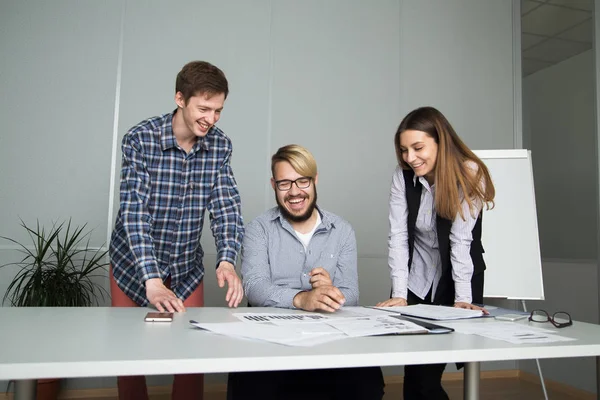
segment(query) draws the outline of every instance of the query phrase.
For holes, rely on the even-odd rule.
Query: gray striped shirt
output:
[[[436,227],[435,188],[430,186],[424,177],[419,177],[420,182],[423,186],[420,205],[416,222],[414,249],[411,269],[409,274],[408,267],[409,252],[407,224],[408,210],[405,191],[405,183],[401,167],[397,167],[393,176],[390,197],[390,208],[389,212],[390,232],[388,239],[389,256],[388,261],[392,282],[392,296],[407,299],[407,288],[419,297],[423,299],[432,288],[432,299],[441,275],[441,261],[438,244]],[[455,302],[472,302],[471,281],[474,268],[470,253],[470,247],[472,240],[472,231],[477,220],[472,216],[467,202],[463,200],[462,204],[465,220],[458,215],[454,220],[451,227],[450,238],[452,275],[455,285]],[[479,211],[482,204],[477,204]]]
[[[299,292],[312,290],[308,274],[313,268],[322,267],[328,271],[334,285],[342,292],[346,299],[345,306],[358,306],[359,291],[358,284],[356,239],[354,231],[349,223],[338,216],[318,208],[322,219],[310,241],[306,250],[290,224],[281,214],[276,206],[247,225],[242,247],[242,264],[241,271],[244,289],[250,304],[254,306],[293,308],[293,299]]]

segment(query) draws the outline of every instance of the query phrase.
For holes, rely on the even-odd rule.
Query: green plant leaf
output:
[[[3,298],[3,303],[9,302],[13,306],[86,306],[97,305],[99,299],[104,300],[108,292],[99,282],[99,278],[106,278],[106,275],[98,272],[106,272],[108,264],[105,260],[108,252],[93,248],[90,244],[91,231],[85,231],[86,224],[80,227],[73,226],[71,220],[58,224],[54,223],[48,231],[37,220],[36,227],[29,227],[21,219],[21,225],[26,231],[31,241],[30,247],[4,235],[1,238],[17,245],[24,256],[21,261],[0,265],[0,267],[17,266],[19,270],[11,281]]]

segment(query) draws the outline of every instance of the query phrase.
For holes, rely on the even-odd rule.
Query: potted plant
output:
[[[48,230],[41,226],[38,220],[35,227],[27,226],[21,219],[21,226],[26,230],[31,241],[26,244],[5,236],[0,237],[17,245],[24,256],[20,261],[0,265],[0,267],[16,266],[19,270],[10,283],[3,298],[3,304],[7,302],[16,307],[65,307],[98,305],[99,298],[103,299],[107,292],[100,282],[93,279],[106,277],[106,251],[90,246],[91,231],[84,232],[86,225],[79,227],[73,227],[70,220],[65,223],[55,224]],[[38,380],[38,399],[57,399],[60,384],[58,379]]]

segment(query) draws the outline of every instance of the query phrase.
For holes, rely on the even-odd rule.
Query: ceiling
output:
[[[523,75],[526,76],[560,62],[592,48],[593,44],[593,0],[521,0],[522,60]]]

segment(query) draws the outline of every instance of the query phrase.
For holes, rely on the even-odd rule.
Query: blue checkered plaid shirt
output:
[[[199,286],[204,274],[203,257],[204,253],[200,243],[205,210],[209,212],[212,230],[217,249],[217,265],[222,261],[228,261],[235,265],[244,231],[239,194],[230,164],[232,145],[230,140],[218,127],[213,127],[205,137],[198,140],[189,153],[185,153],[177,144],[172,128],[173,112],[143,121],[128,131],[122,142],[122,166],[120,186],[120,207],[110,245],[110,255],[114,277],[119,287],[133,300],[142,307],[148,305],[144,284],[147,279],[171,277],[171,288],[179,298],[185,299]]]

